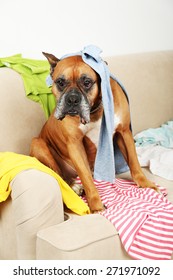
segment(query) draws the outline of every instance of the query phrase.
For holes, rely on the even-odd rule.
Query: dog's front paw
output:
[[[146,178],[142,176],[141,177],[140,176],[136,182],[138,186],[138,187],[143,188],[149,188],[153,189],[157,192],[160,193],[160,191],[157,185],[153,182],[152,182]]]
[[[101,212],[105,210],[105,207],[102,202],[100,198],[101,197],[94,195],[96,196],[89,197],[91,198],[87,199],[88,203],[91,213],[97,213]]]
[[[147,187],[148,187],[155,190],[156,192],[160,193],[160,191],[157,185],[154,183],[148,180],[147,179],[148,183],[147,181]]]

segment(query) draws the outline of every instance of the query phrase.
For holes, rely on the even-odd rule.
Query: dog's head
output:
[[[57,105],[54,114],[57,119],[61,120],[67,115],[74,116],[78,115],[82,123],[85,124],[90,121],[90,112],[96,108],[100,104],[101,100],[100,79],[97,73],[89,66],[82,60],[81,56],[71,56],[60,60],[53,55],[47,53],[43,53],[48,60],[51,66],[51,75],[53,82],[52,91],[55,96],[57,101]]]

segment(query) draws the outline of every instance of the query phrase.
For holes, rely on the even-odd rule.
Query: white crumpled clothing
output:
[[[150,171],[154,174],[164,178],[168,180],[173,180],[173,149],[166,148],[159,145],[156,145],[152,144],[154,145],[149,145],[141,147],[136,147],[138,158],[141,166],[144,167],[149,167]]]

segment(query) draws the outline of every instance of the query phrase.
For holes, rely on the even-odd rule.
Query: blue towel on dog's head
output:
[[[110,77],[114,78],[119,84],[120,84],[110,73],[108,68],[105,62],[101,59],[100,55],[101,51],[98,47],[91,45],[84,48],[85,49],[81,52],[83,61],[86,63],[98,73],[100,77],[101,81],[102,99],[104,111],[101,126],[99,139],[99,143],[97,151],[94,169],[94,179],[108,181],[113,183],[115,180],[115,173],[121,173],[127,171],[128,167],[121,152],[120,151],[118,146],[116,142],[113,143],[114,123],[114,112],[113,97],[111,88],[110,83]],[[123,87],[123,91],[125,91]]]
[[[70,56],[81,55],[84,62],[89,65],[92,69],[96,71],[100,77],[101,81],[102,99],[104,111],[102,119],[101,127],[100,131],[99,142],[96,157],[94,169],[94,178],[98,180],[102,180],[114,183],[115,179],[115,174],[124,172],[128,170],[128,167],[121,152],[120,151],[115,139],[113,144],[114,122],[114,112],[113,97],[111,88],[110,83],[110,77],[116,80],[126,94],[126,92],[124,88],[116,78],[111,75],[107,66],[105,62],[100,57],[101,50],[97,47],[93,45],[86,46],[81,52],[66,55],[61,58],[62,59]]]

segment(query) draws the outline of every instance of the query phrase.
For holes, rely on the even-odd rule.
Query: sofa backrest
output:
[[[119,56],[109,57],[104,60],[106,60],[111,71],[122,83],[127,90],[130,103],[130,107],[133,131],[133,135],[143,130],[151,127],[155,128],[167,121],[173,119],[173,51],[161,51],[152,53],[134,54]]]
[[[0,96],[1,100],[0,107],[0,152],[8,151],[25,154],[28,154],[29,152],[31,140],[33,137],[37,136],[39,132],[45,121],[43,110],[39,104],[30,100],[26,97],[23,82],[21,76],[16,72],[8,68],[0,68]]]

